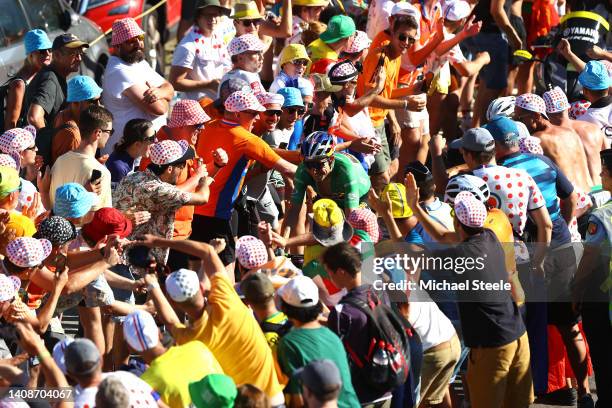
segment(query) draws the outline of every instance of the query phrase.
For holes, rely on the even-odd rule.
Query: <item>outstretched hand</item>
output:
[[[408,204],[410,208],[414,209],[418,206],[419,198],[419,189],[413,174],[409,172],[404,179],[404,183],[406,190],[406,195]]]

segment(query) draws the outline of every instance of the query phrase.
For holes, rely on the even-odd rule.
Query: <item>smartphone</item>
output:
[[[63,253],[58,253],[55,258],[56,271],[55,272],[56,276],[59,276],[64,271],[66,267],[67,259],[66,255],[62,254]]]
[[[94,183],[102,177],[102,173],[101,170],[95,169],[92,172],[92,174],[90,180],[91,183]]]

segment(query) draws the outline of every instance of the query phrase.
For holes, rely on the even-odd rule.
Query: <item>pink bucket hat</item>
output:
[[[485,205],[480,201],[474,197],[474,195],[469,192],[464,191],[457,194],[455,198],[454,205],[455,213],[460,223],[468,227],[483,228],[487,215],[487,211]]]
[[[7,245],[6,250],[7,256],[10,262],[20,267],[25,268],[33,267],[39,265],[48,257],[52,250],[52,246],[51,242],[45,239],[37,239],[29,237],[21,237],[12,241]]]
[[[368,209],[363,208],[359,208],[352,211],[351,212],[348,218],[348,221],[353,228],[361,230],[366,232],[370,237],[374,243],[378,241],[380,237],[380,233],[379,226],[377,220],[377,216],[373,212]]]
[[[0,166],[5,166],[13,168],[17,170],[19,170],[18,159],[16,159],[13,155],[9,154],[3,154],[0,154]]]
[[[371,41],[365,32],[357,30],[354,35],[353,40],[349,45],[345,51],[347,53],[358,53],[366,49],[371,45]]]
[[[211,119],[204,111],[199,103],[194,100],[184,99],[176,102],[172,110],[168,123],[168,127],[175,128],[192,125],[200,125],[208,121]]]
[[[266,263],[268,260],[267,248],[263,242],[254,236],[246,235],[239,238],[236,243],[236,256],[240,264],[247,269],[255,269]]]
[[[194,153],[187,141],[182,140],[178,141],[170,140],[164,140],[150,146],[150,158],[153,163],[159,166],[167,165],[172,163],[185,161],[194,157]]]
[[[548,118],[546,111],[546,105],[543,99],[539,96],[535,94],[527,93],[517,97],[515,102],[515,106],[533,112],[539,113]]]
[[[225,109],[230,112],[240,112],[250,110],[262,112],[266,110],[266,109],[258,100],[255,95],[249,92],[238,91],[231,94],[226,100],[224,104]]]
[[[35,137],[31,132],[25,129],[17,128],[16,128],[5,131],[0,137],[0,150],[4,153],[10,154],[13,153],[20,153],[35,144]]]
[[[273,104],[277,104],[282,106],[284,103],[284,99],[283,95],[272,93],[267,92],[263,92],[258,94],[257,93],[256,97],[260,104],[264,105]]]
[[[555,87],[555,88],[551,90],[544,93],[543,97],[545,104],[547,113],[556,113],[564,111],[570,108],[570,105],[567,98],[566,94],[559,87]]]
[[[116,46],[121,44],[135,37],[146,34],[145,33],[133,18],[128,17],[114,21],[112,27],[112,32],[111,45]]]
[[[20,279],[15,276],[7,276],[3,274],[0,274],[0,302],[3,302],[11,300],[15,297],[21,285]]]
[[[254,51],[259,52],[264,51],[265,47],[264,43],[260,40],[258,36],[251,34],[244,34],[244,35],[233,38],[228,45],[228,51],[231,56],[238,55],[248,51]]]
[[[569,114],[570,118],[575,120],[576,119],[580,116],[584,115],[587,111],[591,104],[589,101],[584,100],[580,100],[572,103],[570,107]]]

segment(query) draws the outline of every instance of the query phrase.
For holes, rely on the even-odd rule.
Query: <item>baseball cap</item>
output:
[[[494,140],[490,132],[484,128],[473,128],[468,130],[464,133],[463,137],[455,140],[448,146],[453,149],[463,148],[470,151],[479,152],[489,152],[493,151],[495,147]]]
[[[283,96],[284,100],[283,107],[293,107],[295,106],[304,107],[303,101],[301,93],[298,88],[290,87],[286,87],[278,90],[278,94]]]
[[[275,293],[273,284],[269,277],[266,274],[258,272],[249,276],[242,281],[240,285],[240,290],[247,300],[251,303],[261,303],[271,298]]]
[[[333,43],[349,37],[355,33],[356,29],[353,19],[347,16],[343,15],[334,15],[329,21],[326,29],[320,36],[321,40],[326,43]]]
[[[150,146],[149,152],[152,163],[159,166],[170,165],[184,162],[195,157],[195,153],[187,141],[183,140],[176,141],[172,140],[163,140]]]
[[[313,80],[315,92],[326,92],[333,93],[338,92],[342,89],[342,85],[336,85],[332,84],[330,79],[327,75],[321,74],[312,74],[311,79]]]
[[[38,238],[43,238],[48,240],[55,246],[62,245],[76,238],[77,234],[76,227],[69,221],[62,217],[54,215],[45,219],[39,224],[37,232],[35,236]]]
[[[284,102],[284,98],[282,95],[268,92],[263,92],[256,95],[256,96],[261,105],[277,104],[282,106]]]
[[[450,21],[456,22],[461,20],[469,16],[471,12],[470,5],[466,1],[460,0],[456,0],[449,2],[447,2],[444,11],[444,19]]]
[[[41,264],[50,254],[52,250],[52,245],[47,239],[38,239],[30,237],[22,237],[12,240],[6,247],[6,255],[9,261],[15,265],[22,268],[30,268]]]
[[[65,337],[64,339],[56,343],[52,351],[52,356],[55,362],[64,374],[67,374],[66,368],[65,357],[65,351],[68,346],[75,341],[72,337]]]
[[[283,48],[279,57],[279,66],[283,67],[282,66],[287,63],[296,60],[306,60],[311,61],[308,55],[305,47],[301,44],[289,44]]]
[[[411,217],[413,213],[407,202],[405,186],[400,183],[389,183],[383,190],[381,197],[383,201],[387,202],[387,196],[391,204],[393,217],[398,219]]]
[[[52,49],[57,50],[63,47],[71,48],[71,49],[83,47],[88,49],[89,44],[80,40],[77,36],[71,33],[65,33],[60,35],[55,38],[52,44]]]
[[[98,367],[101,362],[100,354],[98,349],[94,343],[89,339],[85,338],[80,338],[75,340],[66,347],[64,353],[66,372],[71,375],[78,376],[86,375],[90,374]]]
[[[10,167],[4,166],[0,166],[0,198],[6,197],[7,195],[16,191],[20,188],[21,182],[19,175],[16,169]]]
[[[602,62],[594,60],[588,62],[583,70],[579,75],[578,80],[583,87],[590,90],[604,90],[610,88],[610,76],[606,67]]]
[[[142,352],[154,348],[159,342],[159,330],[152,315],[146,311],[142,310],[136,310],[126,316],[123,322],[123,332],[125,340],[132,349],[138,352]]]
[[[455,198],[453,207],[456,216],[461,223],[462,224],[468,227],[482,228],[484,226],[487,215],[487,211],[485,205],[479,200],[474,197],[474,195],[466,191],[461,191]]]
[[[27,32],[24,38],[24,43],[26,55],[28,55],[35,51],[51,49],[52,48],[52,44],[45,31],[40,29],[35,29]]]
[[[500,116],[488,122],[483,128],[488,131],[495,141],[502,142],[509,142],[519,139],[519,129],[515,121],[506,117]]]
[[[87,214],[98,201],[99,200],[97,194],[87,191],[81,184],[75,183],[67,183],[57,188],[55,194],[55,201],[53,209],[53,214],[66,218],[80,218]]]
[[[391,11],[391,16],[412,16],[418,24],[421,18],[421,14],[419,10],[413,5],[408,2],[396,2]],[[417,27],[417,33],[416,38],[420,38],[420,27]]]
[[[231,13],[231,9],[223,6],[220,4],[219,0],[199,0],[196,4],[195,10],[202,9],[203,9],[207,7],[216,7],[221,10],[221,11],[225,16],[229,16]]]
[[[241,112],[250,110],[262,112],[267,109],[261,104],[253,93],[249,92],[238,91],[231,94],[225,101],[224,105],[225,109],[229,112]],[[299,91],[295,90],[299,93]]]
[[[545,103],[547,113],[555,113],[562,112],[571,108],[566,95],[557,85],[554,89],[547,91],[543,94],[543,98]]]
[[[349,241],[353,234],[353,227],[344,219],[344,213],[334,201],[329,199],[320,199],[313,204],[313,215],[312,230],[314,238],[323,246],[331,246],[341,242]]]
[[[111,207],[105,207],[96,211],[94,215],[93,220],[82,228],[82,232],[85,237],[96,243],[103,239],[105,236],[112,235],[116,235],[120,238],[125,238],[131,234],[132,230],[132,223],[123,213],[116,209]]]
[[[239,238],[236,242],[236,256],[241,266],[247,269],[254,269],[259,267],[268,261],[268,256],[267,249],[264,243],[256,237],[248,235],[246,235]]]
[[[234,5],[234,12],[231,18],[238,20],[246,20],[263,19],[264,17],[260,12],[256,2],[254,1],[245,1],[240,2],[236,2]]]
[[[221,83],[219,90],[218,97],[214,102],[214,104],[217,108],[221,108],[229,96],[235,92],[239,91],[246,92],[252,92],[252,90],[247,82],[242,79],[238,78],[230,78]]]
[[[351,54],[355,54],[360,52],[366,49],[370,46],[372,41],[370,39],[364,31],[357,30],[353,39],[344,52]]]
[[[433,179],[433,175],[427,166],[418,161],[414,161],[407,164],[405,168],[404,174],[411,173],[414,177],[417,182],[424,182]]]
[[[165,288],[170,298],[176,302],[183,302],[191,298],[197,294],[200,289],[200,281],[196,272],[182,268],[171,273],[165,280]]]
[[[197,101],[189,99],[181,99],[174,104],[168,123],[168,128],[175,128],[194,125],[200,125],[211,120],[211,119],[205,112],[201,106]]]
[[[224,374],[209,374],[200,380],[200,381],[189,383],[188,388],[191,399],[196,408],[207,408],[211,407],[220,408],[232,408],[237,395],[237,388],[232,378]]]
[[[99,97],[102,92],[102,88],[99,87],[92,77],[79,75],[70,79],[67,84],[67,102],[80,102],[90,100]]]
[[[350,212],[349,216],[347,221],[353,228],[358,230],[365,231],[374,243],[378,241],[380,237],[380,232],[378,224],[377,216],[370,210],[366,208],[357,208]]]
[[[116,46],[121,44],[131,39],[146,34],[134,19],[130,17],[126,17],[126,18],[115,20],[112,25],[111,46]]]
[[[359,71],[357,69],[350,60],[345,60],[337,63],[331,66],[328,73],[329,79],[332,84],[342,84],[351,80],[359,75]]]
[[[314,360],[310,362],[305,366],[295,371],[294,376],[300,379],[303,385],[305,386],[313,393],[317,396],[321,396],[327,394],[332,393],[338,390],[342,387],[342,381],[338,367],[336,366],[334,362],[328,359],[323,359],[321,360]]]
[[[279,295],[283,301],[292,306],[302,308],[312,307],[317,305],[319,301],[319,297],[318,288],[311,278],[302,275],[298,275],[292,279],[278,290]]]

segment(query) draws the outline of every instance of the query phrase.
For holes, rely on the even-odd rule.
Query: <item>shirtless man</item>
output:
[[[595,185],[590,175],[587,159],[580,137],[570,128],[554,125],[548,119],[545,102],[540,96],[528,93],[517,97],[515,105],[515,119],[525,124],[532,135],[539,138],[545,155],[553,161],[578,189],[586,193]]]
[[[590,175],[594,185],[597,186],[601,185],[601,160],[599,154],[600,151],[610,148],[610,142],[598,126],[589,122],[578,120],[570,120],[568,112],[570,106],[564,92],[558,86],[552,90],[544,93],[543,96],[546,106],[546,112],[551,123],[556,126],[570,128],[579,135],[586,155],[589,158],[587,162]]]

